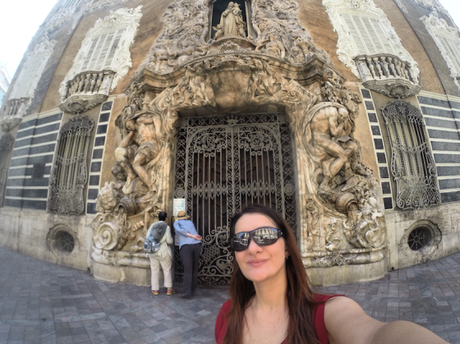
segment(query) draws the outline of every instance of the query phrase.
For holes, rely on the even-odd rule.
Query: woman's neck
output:
[[[286,278],[283,278],[272,281],[265,281],[261,283],[254,283],[255,291],[255,295],[250,305],[255,309],[270,311],[278,309],[285,309],[287,306],[286,294],[287,286],[287,282]]]

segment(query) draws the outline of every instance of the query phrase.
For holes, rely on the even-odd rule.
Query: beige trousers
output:
[[[163,271],[164,279],[164,286],[167,288],[172,288],[172,277],[171,273],[172,259],[168,254],[164,257],[160,257],[156,255],[149,255],[150,259],[151,273],[151,290],[159,290],[159,278],[160,264]]]

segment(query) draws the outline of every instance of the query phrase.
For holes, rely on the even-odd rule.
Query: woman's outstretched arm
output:
[[[427,329],[411,322],[405,321],[397,321],[389,323],[385,323],[377,320],[367,315],[361,307],[354,301],[345,297],[337,297],[327,301],[325,309],[325,323],[331,342],[338,344],[391,344],[395,343],[414,344],[446,344],[447,342]]]

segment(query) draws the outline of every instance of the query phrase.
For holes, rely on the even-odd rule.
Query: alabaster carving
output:
[[[110,91],[112,82],[115,72],[110,70],[105,70],[101,71],[86,71],[78,74],[71,80],[67,84],[67,93],[65,101],[58,106],[62,111],[74,114],[85,112],[102,103],[108,98]]]
[[[356,76],[361,77],[354,59],[357,56],[365,54],[367,52],[360,51],[356,48],[352,36],[349,31],[342,15],[345,13],[358,16],[370,17],[378,21],[381,25],[383,32],[386,36],[381,39],[388,40],[395,50],[395,52],[401,60],[408,62],[414,74],[414,77],[418,79],[420,74],[417,63],[403,46],[395,30],[383,11],[377,7],[372,0],[323,0],[323,4],[334,28],[338,35],[338,48],[337,53],[339,58]],[[391,51],[382,51],[378,53],[391,53]]]
[[[364,55],[357,56],[354,60],[357,66],[363,85],[367,88],[390,97],[399,98],[406,98],[418,94],[421,88],[418,76],[409,63],[404,61],[393,55],[389,54],[378,54],[370,56]]]
[[[79,74],[83,72],[91,72],[83,70],[85,59],[87,54],[90,50],[93,39],[97,37],[110,32],[114,32],[118,30],[124,30],[114,54],[115,57],[112,61],[109,69],[115,71],[110,88],[111,91],[115,88],[119,80],[124,77],[132,65],[129,48],[133,42],[135,34],[139,25],[139,22],[142,15],[141,11],[142,5],[134,9],[120,9],[103,18],[97,20],[93,28],[88,31],[76,56],[73,64],[60,86],[61,102],[64,102],[68,93],[68,82],[72,80]]]
[[[214,40],[218,40],[219,38],[231,36],[237,36],[246,37],[246,24],[243,20],[242,13],[238,3],[229,2],[228,6],[221,16],[220,23],[214,28],[216,31],[214,38]]]
[[[436,0],[409,0],[416,4],[432,10],[444,12],[445,11],[442,5]]]
[[[300,24],[297,18],[298,4],[293,1],[269,1],[255,0],[251,1],[251,9],[249,19],[255,34],[247,36],[242,29],[245,25],[239,17],[233,14],[231,19],[221,18],[220,28],[216,27],[218,31],[211,41],[205,41],[209,34],[210,8],[207,0],[199,0],[193,3],[187,0],[175,0],[162,17],[165,27],[163,32],[158,38],[142,68],[146,68],[157,74],[164,75],[172,72],[196,59],[223,52],[216,50],[220,46],[225,44],[225,40],[234,38],[233,42],[242,48],[251,50],[263,55],[268,55],[289,63],[301,65],[317,56],[326,61],[330,62],[328,56],[321,50],[315,48],[310,36]],[[229,5],[238,14],[237,4]],[[231,28],[238,33],[225,33]],[[226,19],[232,23],[226,26]]]
[[[126,91],[127,103],[116,120],[121,136],[118,146],[112,153],[116,161],[112,171],[117,181],[109,182],[101,189],[97,202],[98,216],[93,222],[93,260],[102,264],[140,266],[148,266],[148,258],[140,251],[146,232],[159,210],[168,209],[173,192],[171,179],[176,151],[176,138],[181,114],[218,113],[236,114],[229,122],[236,123],[238,114],[246,112],[248,108],[258,109],[269,106],[283,108],[293,135],[296,154],[300,218],[299,231],[302,255],[306,267],[372,263],[384,259],[385,235],[382,204],[379,185],[370,168],[362,162],[360,143],[354,137],[355,123],[360,107],[361,99],[344,85],[344,78],[336,72],[325,53],[315,48],[307,32],[300,25],[297,19],[298,4],[293,1],[252,1],[250,21],[254,30],[252,37],[224,36],[206,43],[210,13],[207,0],[194,2],[179,0],[169,6],[162,18],[165,23],[165,28],[147,58],[133,77]],[[295,187],[291,185],[286,187],[294,193]],[[221,231],[215,230],[213,235],[222,235]],[[212,242],[217,242],[216,238],[207,238]]]
[[[208,108],[211,112],[220,109],[227,109],[239,113],[248,105],[277,104],[285,107],[289,116],[297,147],[299,176],[302,180],[300,204],[302,215],[302,251],[306,266],[324,266],[330,264],[329,255],[331,251],[342,254],[344,264],[357,264],[382,260],[385,236],[378,184],[370,169],[362,163],[359,144],[353,137],[354,125],[360,102],[358,95],[349,91],[343,84],[343,78],[330,68],[324,69],[323,79],[308,90],[293,80],[289,81],[277,72],[265,61],[257,57],[243,57],[235,54],[231,56],[216,56],[188,65],[181,82],[173,88],[167,88],[151,101],[145,100],[142,94],[142,85],[132,84],[129,90],[129,105],[124,108],[117,121],[123,138],[114,153],[117,161],[113,173],[117,176],[118,186],[108,184],[102,189],[98,198],[98,220],[93,225],[93,239],[95,243],[93,259],[103,261],[101,254],[109,255],[113,264],[116,260],[118,250],[137,253],[140,248],[139,242],[158,211],[167,208],[167,195],[170,189],[171,168],[174,155],[174,139],[179,121],[179,112],[200,108]],[[230,70],[235,78],[232,83],[224,83]],[[235,102],[236,94],[240,98]]]
[[[21,97],[23,98],[15,99],[9,99],[5,104],[3,107],[2,112],[2,117],[3,119],[14,118],[22,118],[25,114],[30,104],[31,100],[29,97]]]
[[[453,78],[456,85],[460,88],[460,71],[454,66],[456,65],[454,59],[458,59],[458,56],[447,50],[447,49],[441,40],[447,40],[448,44],[456,45],[458,49],[460,45],[460,41],[459,32],[456,28],[449,26],[445,20],[439,18],[437,12],[433,11],[429,16],[425,16],[421,18],[427,30],[430,34],[436,43],[438,47],[450,70],[452,78]]]
[[[85,12],[90,13],[100,9],[104,7],[110,7],[112,6],[126,3],[129,0],[97,0],[92,2],[90,5],[86,7]]]
[[[5,133],[9,133],[12,129],[16,128],[22,121],[22,119],[18,118],[8,118],[0,121],[0,130]]]

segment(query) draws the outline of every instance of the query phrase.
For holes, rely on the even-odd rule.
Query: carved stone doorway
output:
[[[254,203],[269,205],[283,215],[296,233],[296,200],[294,170],[290,131],[283,115],[278,113],[272,114],[256,114],[232,116],[199,117],[183,118],[178,133],[177,156],[176,160],[174,198],[185,198],[187,212],[203,239],[203,245],[197,283],[205,285],[228,285],[231,276],[233,258],[230,253],[228,236],[230,221],[233,215],[241,210],[247,205]],[[176,246],[175,263],[175,279],[181,282],[183,275],[183,266]]]

